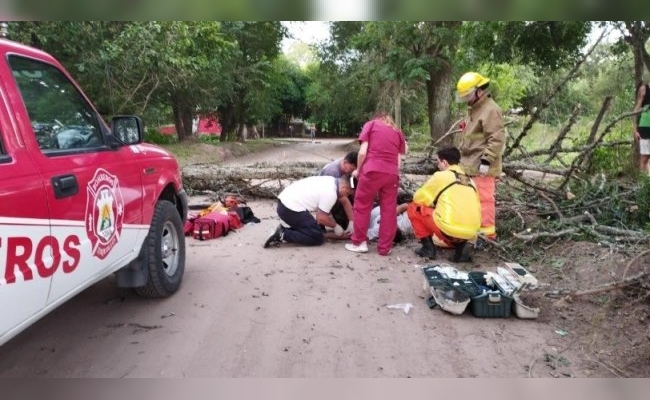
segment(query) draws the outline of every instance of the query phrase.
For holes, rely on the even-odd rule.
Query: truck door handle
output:
[[[52,177],[51,182],[54,190],[55,198],[58,199],[75,195],[78,193],[78,183],[75,175],[69,174],[71,175],[64,175]]]

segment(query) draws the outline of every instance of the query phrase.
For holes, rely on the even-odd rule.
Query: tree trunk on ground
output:
[[[306,177],[316,175],[322,167],[322,163],[306,162],[298,162],[289,164],[277,165],[260,164],[251,166],[232,168],[206,164],[189,165],[182,168],[182,173],[184,186],[190,193],[194,191],[235,192],[247,196],[266,198],[274,198],[285,187],[292,182]],[[427,176],[431,174],[434,168],[433,164],[417,163],[419,164],[407,166],[406,170]],[[400,181],[401,191],[412,194],[418,187],[403,175]]]

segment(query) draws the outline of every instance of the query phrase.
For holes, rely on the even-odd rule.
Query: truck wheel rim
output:
[[[165,273],[169,276],[173,276],[176,272],[179,262],[179,242],[178,233],[172,223],[168,221],[165,224],[162,231],[161,250],[162,266]]]

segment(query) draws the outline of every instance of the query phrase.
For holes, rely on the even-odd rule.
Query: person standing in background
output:
[[[345,248],[350,251],[364,253],[368,251],[367,243],[368,239],[367,234],[372,209],[374,205],[374,200],[378,195],[381,221],[377,246],[377,253],[385,256],[390,254],[397,226],[397,218],[396,214],[399,183],[399,173],[401,162],[401,155],[406,153],[407,147],[404,135],[394,122],[390,115],[385,112],[379,112],[369,121],[365,123],[359,136],[360,147],[358,151],[357,168],[351,175],[358,178],[358,186],[355,192],[353,209],[354,219],[351,243],[346,244]]]
[[[642,83],[637,89],[637,92],[635,106],[633,111],[636,112],[643,110],[640,114],[635,116],[633,120],[634,132],[634,140],[639,141],[639,171],[648,174],[648,162],[650,158],[650,85]]]
[[[491,80],[475,72],[467,72],[458,80],[456,88],[456,95],[457,101],[466,103],[468,107],[468,114],[464,122],[464,128],[460,147],[462,168],[472,179],[476,186],[479,194],[481,206],[481,227],[480,232],[490,239],[496,239],[496,215],[495,198],[496,182],[502,171],[502,157],[505,147],[505,127],[502,111],[493,99],[490,93],[486,91]]]

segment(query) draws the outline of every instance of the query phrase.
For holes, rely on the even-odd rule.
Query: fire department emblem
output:
[[[102,260],[106,257],[117,243],[119,239],[122,229],[123,211],[124,204],[119,184],[118,178],[107,171],[103,169],[97,169],[93,178],[87,185],[87,191],[86,218],[85,222],[86,228],[86,232],[92,244],[92,252],[94,256]]]

